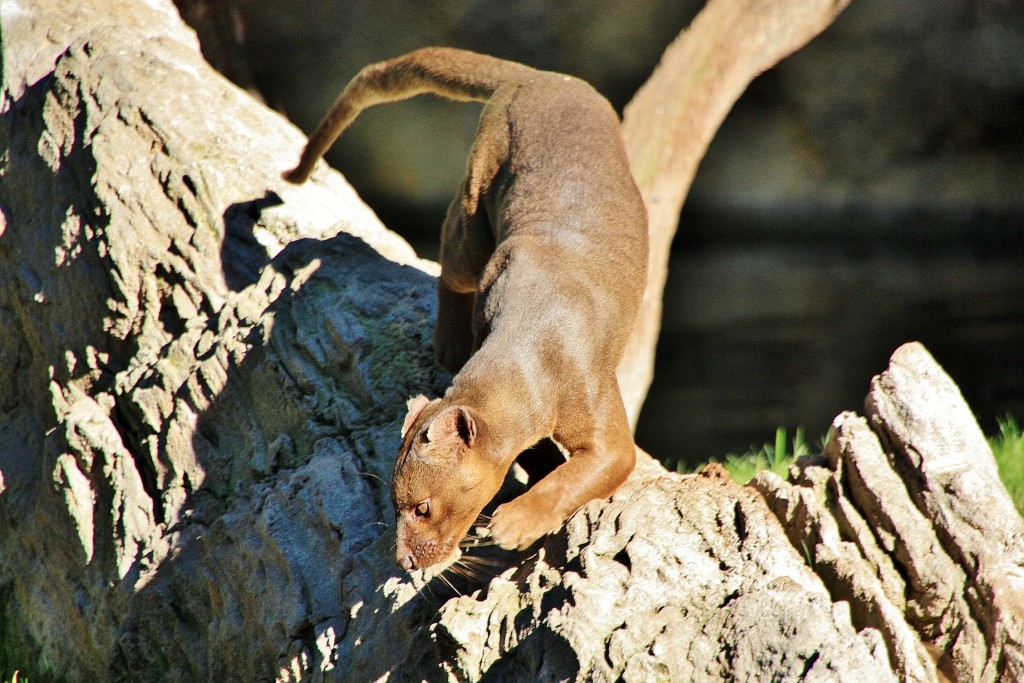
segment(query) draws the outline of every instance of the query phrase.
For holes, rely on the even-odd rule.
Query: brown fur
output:
[[[587,501],[610,496],[634,467],[635,449],[615,373],[644,292],[647,252],[646,212],[629,169],[616,115],[605,99],[578,79],[460,50],[429,48],[364,68],[344,91],[308,143],[298,167],[284,176],[297,183],[307,179],[317,159],[364,107],[428,92],[455,99],[486,101],[466,173],[443,226],[435,350],[439,361],[457,375],[443,398],[430,401],[421,396],[411,400],[391,484],[396,516],[396,562],[405,569],[425,568],[455,558],[460,541],[497,491],[516,456],[548,436],[568,451],[569,458],[522,495],[496,509],[488,530],[503,548],[525,548],[560,525]]]

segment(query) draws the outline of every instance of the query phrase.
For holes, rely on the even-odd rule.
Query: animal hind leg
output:
[[[458,372],[483,340],[476,339],[474,321],[477,287],[480,275],[494,250],[494,239],[488,223],[479,214],[467,214],[464,210],[464,189],[451,203],[442,229],[440,255],[442,271],[438,283],[438,311],[434,337],[435,356],[440,364],[454,374]]]
[[[474,336],[472,322],[475,299],[475,293],[457,293],[448,288],[442,279],[438,283],[438,310],[434,336],[435,359],[452,374],[456,374],[474,352]]]

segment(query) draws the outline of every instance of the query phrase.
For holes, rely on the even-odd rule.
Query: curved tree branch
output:
[[[667,48],[658,67],[625,109],[622,127],[634,175],[643,194],[649,215],[650,253],[645,299],[630,342],[617,373],[630,420],[634,428],[653,376],[655,348],[660,329],[663,297],[671,243],[677,229],[679,214],[699,163],[729,110],[754,78],[800,48],[829,26],[851,0],[711,0],[683,33]]]

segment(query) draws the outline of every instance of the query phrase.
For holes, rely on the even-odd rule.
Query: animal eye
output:
[[[429,501],[423,501],[416,506],[415,511],[416,516],[419,517],[425,518],[430,516],[430,506]]]

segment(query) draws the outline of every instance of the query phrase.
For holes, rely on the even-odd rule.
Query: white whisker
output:
[[[460,597],[463,595],[454,585],[442,572],[436,576],[441,580],[453,591]],[[447,569],[444,571],[448,571]]]
[[[387,482],[382,478],[380,476],[370,472],[361,472],[360,474],[365,477],[371,478],[375,479],[387,487]]]
[[[482,565],[493,567],[505,567],[508,563],[495,558],[491,558],[478,556],[464,555],[459,562],[463,564]]]

